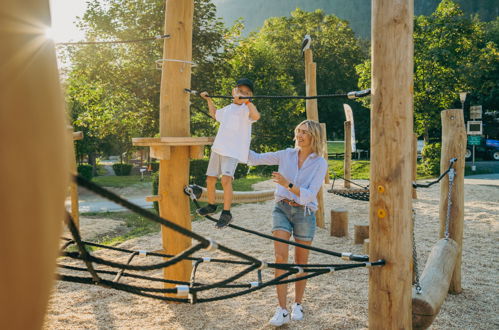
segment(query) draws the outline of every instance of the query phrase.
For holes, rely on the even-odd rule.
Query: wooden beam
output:
[[[150,146],[150,156],[159,160],[169,160],[171,156],[171,148],[170,146],[160,145],[153,145],[155,146]]]
[[[188,146],[201,145],[199,146],[209,145],[213,143],[214,139],[213,137],[179,137],[172,136],[168,137],[148,138],[141,137],[139,138],[132,138],[132,142],[134,146],[164,146],[162,145],[169,146]]]
[[[193,146],[190,146],[190,159],[203,159],[204,155],[204,145],[197,145]]]
[[[82,131],[77,131],[79,132],[73,132],[72,135],[72,139],[75,140],[82,140],[84,136]]]
[[[422,291],[419,295],[414,287],[412,294],[412,324],[414,329],[426,329],[431,325],[438,313],[447,295],[458,254],[458,244],[452,239],[446,240],[441,238],[432,249],[420,279],[420,283]]]
[[[160,130],[161,142],[177,140],[178,146],[170,145],[170,159],[160,159],[159,185],[158,190],[161,197],[159,204],[160,215],[187,229],[191,230],[191,223],[189,199],[183,193],[183,188],[188,184],[190,155],[188,142],[192,141],[190,137],[190,104],[189,95],[184,92],[184,88],[190,88],[191,72],[191,64],[169,61],[165,61],[162,66],[160,102]],[[192,61],[192,28],[194,4],[193,0],[185,0],[181,1],[166,1],[164,33],[170,35],[170,38],[164,40],[163,58],[187,61]],[[175,255],[191,246],[191,239],[173,230],[162,226],[162,235],[163,247],[167,254]],[[189,281],[192,265],[191,261],[186,260],[164,269],[164,275],[165,279],[181,281]],[[166,287],[174,287],[174,284],[165,284]]]
[[[459,109],[441,111],[442,131],[442,136],[441,159],[440,167],[442,172],[448,168],[450,159],[457,158],[457,161],[454,166],[455,170],[455,175],[451,198],[451,207],[449,229],[449,237],[456,241],[458,248],[458,254],[456,264],[450,285],[449,292],[457,294],[462,292],[461,283],[461,264],[463,233],[464,211],[464,182],[465,152],[467,142],[463,111]],[[440,182],[440,237],[444,237],[447,212],[449,184],[449,177],[447,176]]]
[[[147,202],[158,202],[162,200],[162,196],[160,195],[153,195],[151,196],[146,196],[145,199]]]
[[[352,152],[351,121],[345,121],[344,124],[344,179],[345,177],[344,184],[344,188],[350,188],[351,184],[350,184],[349,180],[351,180],[351,172],[352,156]]]
[[[412,164],[413,98],[413,0],[400,0],[395,3],[391,0],[372,0],[372,55],[371,138],[370,233],[370,261],[384,259],[386,263],[383,267],[371,268],[369,274],[369,329],[411,329],[411,282],[412,272],[410,263],[412,252],[410,227],[412,202],[411,182]]]

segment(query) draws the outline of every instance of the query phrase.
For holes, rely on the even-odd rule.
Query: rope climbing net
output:
[[[86,272],[90,273],[91,277],[83,277],[70,274],[58,274],[59,280],[84,284],[93,284],[115,289],[146,297],[167,301],[192,304],[227,299],[250,293],[272,285],[289,283],[314,277],[324,274],[353,268],[379,266],[384,265],[384,260],[369,262],[368,255],[358,255],[350,253],[340,253],[281,239],[231,224],[231,228],[272,240],[307,249],[331,256],[338,257],[353,263],[331,264],[292,264],[268,263],[236,250],[227,247],[211,239],[199,235],[130,202],[90,181],[78,176],[74,179],[81,186],[145,218],[191,238],[197,242],[177,255],[169,255],[161,253],[138,250],[133,250],[99,244],[82,240],[80,233],[69,214],[66,221],[72,238],[64,238],[65,242],[62,247],[62,256],[84,262],[85,267],[78,267],[70,265],[59,264],[58,268],[69,271]],[[243,266],[242,270],[222,280],[207,284],[196,281],[196,275],[201,264],[208,262]],[[176,264],[182,261],[194,261],[189,282],[164,279],[133,273],[131,271],[147,271],[163,269]],[[128,259],[126,263],[117,262],[96,256],[88,250],[89,246],[128,254]],[[121,278],[131,278],[171,284],[172,288],[159,288],[120,283]],[[201,250],[211,251],[217,250],[240,260],[229,260],[206,257],[193,257],[193,254]],[[146,256],[163,258],[162,262],[144,265],[133,265],[132,261],[138,256]],[[262,272],[264,268],[280,269],[286,271],[282,275],[268,280],[263,280]],[[198,294],[217,289],[230,289],[236,291],[224,294],[200,297]],[[253,271],[257,272],[257,281],[246,283],[234,283],[239,279]],[[185,191],[198,206],[198,200],[188,186]],[[77,252],[66,251],[71,245],[76,245]],[[97,265],[112,268],[110,269],[97,269]],[[113,275],[114,279],[106,279],[106,275]],[[217,220],[211,217],[206,217],[213,222]],[[299,273],[299,277],[288,278]],[[167,297],[163,294],[172,294]]]

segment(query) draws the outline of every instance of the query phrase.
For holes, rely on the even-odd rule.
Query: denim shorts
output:
[[[298,207],[292,206],[282,201],[278,201],[275,205],[274,209],[272,213],[273,219],[273,225],[272,232],[279,230],[285,231],[293,235],[295,239],[308,242],[313,240],[315,232],[316,224],[315,212],[305,214],[305,210],[304,207]]]

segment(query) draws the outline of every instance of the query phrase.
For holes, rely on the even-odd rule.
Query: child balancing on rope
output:
[[[236,168],[239,163],[247,163],[251,136],[251,130],[252,124],[260,119],[260,114],[255,106],[250,99],[241,99],[241,97],[248,97],[253,96],[253,82],[246,78],[241,78],[237,82],[232,91],[233,103],[221,109],[217,109],[206,91],[199,95],[206,100],[209,108],[210,116],[220,123],[216,137],[211,149],[211,153],[206,175],[208,201],[208,205],[198,209],[197,213],[204,216],[216,213],[217,209],[215,202],[215,187],[217,180],[220,175],[224,194],[223,210],[216,225],[217,228],[222,228],[228,225],[232,220],[232,216],[230,211],[233,195],[232,182]]]

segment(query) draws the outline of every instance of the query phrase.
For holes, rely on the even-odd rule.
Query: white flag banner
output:
[[[348,104],[343,104],[345,113],[346,120],[351,122],[351,138],[352,152],[356,152],[356,143],[354,123],[353,112],[351,108]]]

